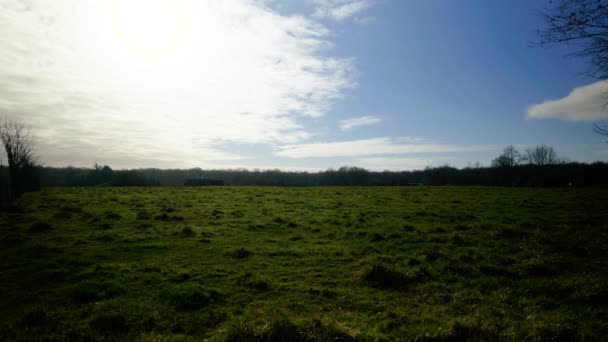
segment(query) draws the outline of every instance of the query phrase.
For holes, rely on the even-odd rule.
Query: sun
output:
[[[179,44],[182,35],[183,25],[183,17],[180,5],[176,0],[113,0],[113,15],[116,33],[120,41],[124,44],[126,48],[137,54],[152,56],[157,55],[164,55],[173,52]]]

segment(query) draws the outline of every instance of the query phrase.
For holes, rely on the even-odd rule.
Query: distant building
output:
[[[187,179],[185,180],[184,185],[185,186],[223,186],[225,181],[221,180],[205,179],[201,177],[202,178]]]

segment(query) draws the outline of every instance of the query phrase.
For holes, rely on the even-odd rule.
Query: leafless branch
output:
[[[540,46],[576,42],[581,43],[580,50],[573,52],[571,56],[587,58],[589,62],[585,74],[593,78],[603,80],[608,79],[608,0],[560,0],[553,8],[541,14],[546,23],[546,28],[539,30],[540,40],[532,45]]]

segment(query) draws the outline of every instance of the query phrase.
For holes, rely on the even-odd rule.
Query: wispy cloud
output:
[[[300,16],[282,16],[260,2],[243,0],[201,1],[190,0],[158,1],[138,0],[139,12],[117,19],[116,1],[77,0],[24,0],[0,3],[0,113],[25,121],[44,144],[39,144],[44,163],[87,165],[104,158],[123,161],[125,165],[171,166],[175,167],[204,166],[215,160],[239,159],[245,157],[222,149],[223,144],[231,142],[254,143],[296,143],[312,136],[298,121],[325,114],[330,105],[354,84],[352,59],[328,57],[330,31],[317,21]],[[148,10],[156,3],[167,3],[170,10]],[[165,33],[163,26],[174,26]]]
[[[373,5],[372,0],[314,0],[315,5],[317,6],[314,15],[319,18],[328,18],[336,20],[343,20],[351,17],[367,9]]]
[[[591,121],[604,120],[608,119],[608,84],[605,80],[575,88],[566,96],[562,98],[554,100],[549,100],[532,106],[527,110],[528,118],[539,119],[555,118],[570,121]]]
[[[406,138],[394,139],[386,137],[360,140],[336,142],[322,142],[277,146],[275,154],[278,156],[292,158],[314,158],[319,157],[323,158],[336,157],[355,157],[385,155],[409,154],[424,153],[449,153],[499,150],[502,146],[486,145],[453,145],[422,142],[417,139]]]
[[[382,121],[381,118],[373,116],[362,116],[364,117],[353,118],[342,120],[340,120],[339,125],[340,129],[344,131],[345,130],[350,130],[355,127],[362,126],[370,125],[378,123]]]

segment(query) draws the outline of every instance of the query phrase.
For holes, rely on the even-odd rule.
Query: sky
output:
[[[585,61],[567,56],[578,46],[534,47],[544,23],[539,13],[550,5],[548,0],[483,1],[399,0],[52,0],[0,0],[0,115],[25,123],[38,144],[38,159],[41,165],[91,167],[95,162],[115,168],[249,168],[315,171],[347,165],[376,170],[409,170],[442,165],[464,167],[478,163],[488,166],[507,144],[523,150],[542,143],[553,146],[561,157],[580,162],[607,161],[608,147],[605,138],[593,133],[593,124],[608,121],[605,96],[608,84],[584,76]]]

